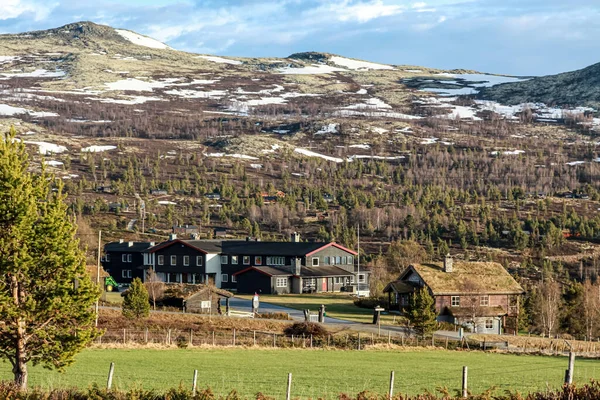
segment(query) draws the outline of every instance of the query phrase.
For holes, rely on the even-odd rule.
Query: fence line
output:
[[[533,346],[525,339],[522,344],[516,345],[505,342],[463,339],[434,335],[429,338],[421,338],[391,331],[384,332],[380,335],[360,333],[346,334],[329,334],[324,336],[314,337],[310,335],[288,335],[270,332],[251,330],[245,331],[237,329],[230,331],[219,331],[172,329],[155,330],[141,329],[108,329],[102,336],[97,338],[95,344],[144,344],[175,345],[180,347],[197,346],[223,346],[289,348],[336,348],[348,350],[364,350],[366,346],[435,347],[449,349],[460,349],[492,351],[501,351],[525,354],[568,355],[571,351],[585,357],[600,357],[600,342],[573,343],[563,340],[550,341],[548,344]]]

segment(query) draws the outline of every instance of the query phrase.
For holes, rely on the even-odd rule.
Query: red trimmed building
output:
[[[242,240],[180,240],[173,234],[169,240],[148,248],[143,253],[144,264],[143,269],[153,269],[162,281],[170,283],[202,284],[211,282],[219,288],[236,291],[240,293],[261,293],[268,294],[355,291],[358,284],[362,290],[368,287],[368,271],[361,269],[359,274],[356,267],[357,253],[336,243],[310,242],[301,242],[298,234],[293,233],[290,242],[263,242],[250,239]],[[113,244],[108,244],[105,248],[107,255]],[[123,283],[119,276],[113,276],[117,282]]]

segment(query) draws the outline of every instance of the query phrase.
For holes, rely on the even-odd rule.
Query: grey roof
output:
[[[328,244],[323,242],[271,242],[253,241],[230,240],[222,242],[222,253],[236,255],[260,255],[267,256],[271,255],[286,256],[296,256],[300,257],[312,252]]]
[[[416,292],[414,291],[418,289],[418,286],[415,284],[411,284],[411,282],[407,282],[398,280],[391,282],[384,288],[383,292],[387,293],[392,291],[403,294]]]
[[[321,266],[317,267],[302,267],[300,276],[305,277],[327,277],[348,276],[352,276],[353,273],[345,270],[336,266]]]
[[[184,242],[198,249],[200,249],[208,253],[215,254],[221,253],[222,245],[222,240],[181,240]]]
[[[260,272],[261,272],[271,276],[291,276],[293,275],[289,269],[284,269],[275,267],[267,266],[254,266],[256,267],[252,267]]]
[[[130,253],[143,252],[154,246],[154,244],[147,242],[132,242],[132,245],[130,247],[129,242],[109,242],[104,247],[105,252],[126,252]]]

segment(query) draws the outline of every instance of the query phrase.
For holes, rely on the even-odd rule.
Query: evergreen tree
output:
[[[145,286],[139,278],[135,278],[125,296],[122,306],[122,315],[129,319],[139,319],[148,317],[150,312],[149,294]]]
[[[413,326],[413,328],[418,335],[423,336],[431,333],[437,328],[436,315],[437,315],[434,304],[434,300],[426,288],[423,288],[414,293],[410,299],[408,312],[407,313],[407,317]]]
[[[99,295],[85,269],[85,256],[75,238],[75,227],[68,218],[62,183],[43,172],[40,176],[29,172],[29,159],[23,143],[15,140],[15,132],[13,128],[0,141],[0,237],[0,331],[0,358],[6,359],[11,363],[15,384],[22,389],[26,389],[28,381],[28,363],[39,364],[60,370],[74,361],[74,356],[100,333],[94,328],[95,314],[92,307]]]

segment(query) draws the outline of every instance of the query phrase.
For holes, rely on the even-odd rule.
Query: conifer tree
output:
[[[135,278],[125,296],[122,306],[122,313],[126,318],[133,319],[139,319],[148,317],[150,312],[149,294],[145,286],[139,278]]]
[[[10,361],[15,383],[20,389],[26,389],[28,381],[28,364],[41,364],[49,368],[61,369],[75,361],[73,357],[98,335],[98,330],[94,328],[95,314],[92,307],[99,295],[98,289],[93,285],[85,267],[85,255],[79,248],[75,235],[75,227],[68,217],[62,183],[42,171],[41,175],[30,172],[30,162],[23,143],[15,139],[15,131],[12,129],[0,139],[0,237],[0,332],[0,358]]]
[[[407,317],[410,321],[416,334],[422,336],[432,333],[436,328],[437,324],[436,319],[436,313],[434,305],[434,300],[426,288],[422,288],[414,293],[410,299]]]

